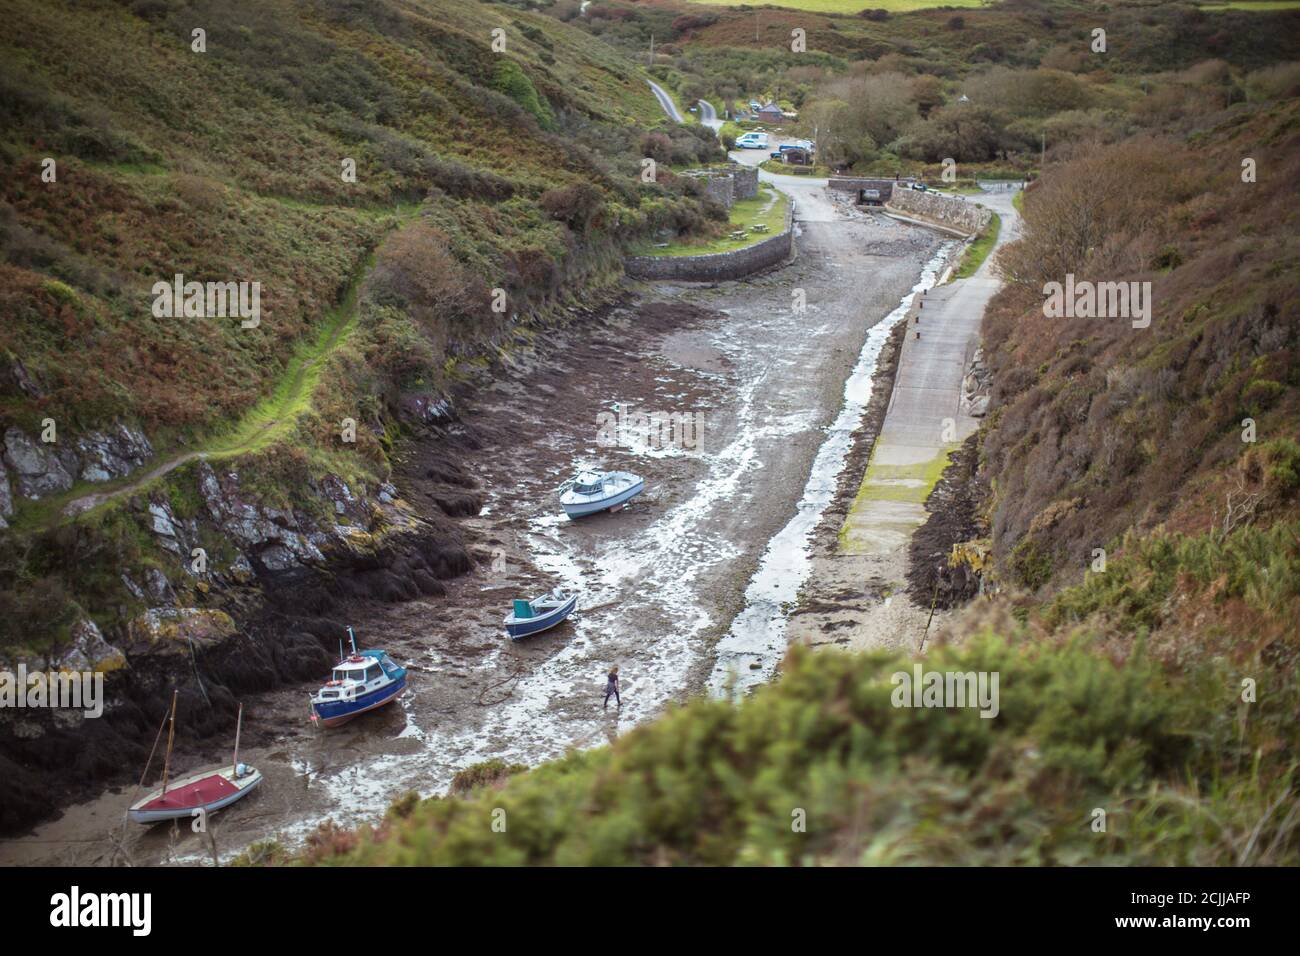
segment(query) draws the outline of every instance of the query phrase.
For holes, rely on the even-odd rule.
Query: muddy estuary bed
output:
[[[602,742],[692,696],[769,680],[785,650],[785,618],[810,570],[809,540],[833,494],[869,398],[878,352],[915,292],[931,284],[951,246],[928,231],[881,217],[854,216],[801,225],[795,262],[751,280],[708,286],[648,286],[598,324],[568,329],[473,398],[460,415],[473,447],[473,476],[487,499],[480,515],[461,522],[480,567],[450,584],[446,597],[364,608],[351,621],[364,645],[384,648],[412,668],[411,690],[400,703],[328,732],[307,722],[308,685],[279,689],[246,701],[251,740],[270,741],[242,752],[266,777],[261,792],[212,818],[211,841],[186,829],[122,827],[126,789],[74,806],[30,835],[0,843],[0,863],[200,863],[268,838],[295,845],[327,818],[347,827],[376,818],[403,792],[443,793],[457,771],[490,758],[531,765]],[[649,490],[624,511],[570,523],[559,510],[554,489],[578,464],[627,469],[644,475]],[[581,591],[578,614],[556,630],[513,644],[500,625],[512,597],[531,597],[557,585]],[[691,417],[689,440],[663,446],[632,429],[611,446],[609,423],[619,410]],[[623,706],[602,709],[604,675],[613,664],[621,667]],[[181,768],[228,757],[217,744],[210,753],[187,754]],[[438,449],[414,447],[407,465],[414,474]]]

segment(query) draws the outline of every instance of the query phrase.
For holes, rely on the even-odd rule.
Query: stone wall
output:
[[[735,199],[733,178],[728,175],[712,175],[702,177],[705,195],[710,199],[728,209],[733,205]]]
[[[643,279],[669,279],[693,281],[716,281],[742,278],[785,261],[793,252],[792,210],[788,210],[784,229],[781,233],[735,251],[693,256],[632,256],[625,259],[625,272],[629,277]]]
[[[736,164],[732,171],[733,187],[735,199],[740,200],[755,198],[758,192],[758,168]]]
[[[748,167],[734,163],[724,168],[712,168],[690,171],[684,174],[702,183],[705,196],[728,209],[738,200],[754,198],[758,191],[758,171],[756,167]]]
[[[978,234],[990,223],[992,213],[974,201],[900,188],[895,190],[887,204],[887,208],[902,215],[928,221],[970,234]]]

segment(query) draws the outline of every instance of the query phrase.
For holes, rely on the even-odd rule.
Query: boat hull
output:
[[[570,616],[576,606],[577,594],[570,597],[563,605],[543,615],[516,621],[507,620],[505,625],[507,632],[512,639],[516,640],[536,634],[557,626]]]
[[[197,811],[211,813],[230,805],[255,790],[262,781],[262,774],[252,767],[244,777],[235,777],[231,767],[217,770],[201,772],[182,779],[169,786],[167,794],[163,795],[160,788],[139,801],[128,810],[128,817],[133,822],[146,825],[182,818],[192,818]]]
[[[570,520],[591,515],[604,511],[625,503],[643,491],[646,483],[642,480],[619,493],[597,501],[576,503],[562,502],[562,506]]]
[[[390,684],[363,695],[353,700],[320,702],[313,702],[312,706],[313,712],[320,724],[326,727],[337,727],[364,713],[385,706],[401,697],[406,688],[406,676],[404,672],[399,679]]]

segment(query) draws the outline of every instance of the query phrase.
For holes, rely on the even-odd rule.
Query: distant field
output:
[[[765,0],[770,5],[793,9],[822,13],[854,14],[867,9],[883,9],[893,12],[905,12],[922,9],[941,7],[979,7],[983,5],[982,0]],[[694,2],[716,6],[738,6],[746,4],[754,5],[755,0],[690,0]],[[1278,7],[1300,5],[1300,0],[1294,4],[1287,2],[1276,3]],[[1248,6],[1251,4],[1233,4],[1233,6]]]
[[[1230,0],[1230,2],[1203,4],[1200,9],[1211,11],[1222,10],[1238,10],[1267,12],[1291,9],[1300,9],[1300,0]]]

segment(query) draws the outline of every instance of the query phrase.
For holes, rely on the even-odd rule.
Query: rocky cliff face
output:
[[[437,508],[423,515],[390,482],[351,482],[332,472],[307,481],[293,506],[266,502],[238,462],[195,462],[115,504],[145,543],[142,560],[110,571],[121,579],[115,600],[93,604],[78,594],[85,611],[54,646],[41,653],[0,649],[0,672],[97,672],[105,676],[104,715],[90,718],[79,710],[0,708],[0,833],[33,823],[70,796],[142,766],[159,712],[172,687],[179,688],[183,733],[193,739],[228,730],[238,696],[289,682],[312,680],[327,672],[346,629],[337,616],[352,602],[405,600],[444,593],[443,580],[468,572],[473,563],[451,516],[478,513],[482,501],[470,478],[450,456],[423,489]],[[0,488],[25,496],[38,497],[71,487],[73,475],[123,477],[148,460],[153,450],[143,435],[117,426],[62,445],[36,442],[16,427],[6,430]],[[430,406],[417,417],[434,437],[453,414],[445,403]]]
[[[963,405],[969,415],[976,418],[982,418],[987,415],[990,402],[990,392],[992,381],[992,375],[985,360],[982,347],[976,349],[962,382],[962,397]]]
[[[63,434],[54,419],[45,419],[36,435],[14,424],[0,423],[0,530],[6,529],[15,511],[16,499],[36,500],[69,490],[77,480],[100,483],[124,477],[154,457],[154,449],[141,429],[117,422],[103,429],[70,436]],[[29,398],[41,398],[44,394],[20,360],[11,356],[0,361],[0,389]]]
[[[15,425],[5,429],[0,457],[0,518],[12,515],[14,494],[32,500],[69,490],[76,481],[104,482],[124,477],[153,457],[153,449],[143,432],[119,423],[105,430],[88,432],[69,441],[61,441],[55,432],[55,440],[47,442],[33,438]]]
[[[8,524],[7,518],[13,514],[13,501],[8,472],[4,459],[0,456],[0,530],[7,528]]]

